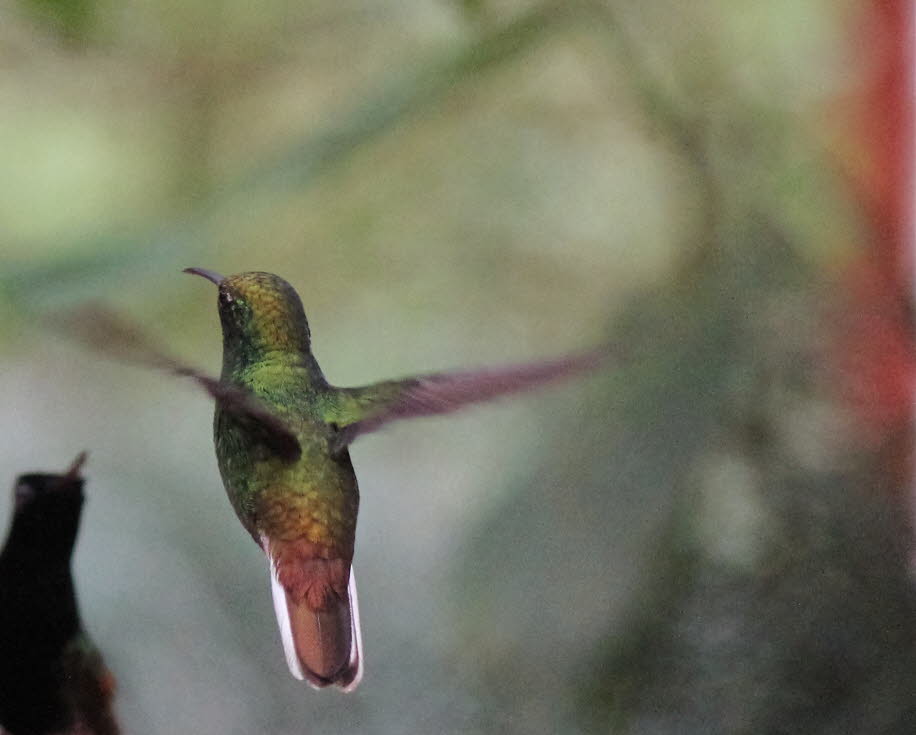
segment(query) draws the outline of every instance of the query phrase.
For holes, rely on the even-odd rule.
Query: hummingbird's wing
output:
[[[253,441],[264,445],[281,458],[292,462],[301,456],[301,445],[292,430],[247,390],[221,381],[180,362],[146,336],[140,328],[100,304],[87,304],[64,314],[55,315],[51,323],[54,328],[115,359],[167,371],[179,376],[191,378],[200,386],[251,435]]]
[[[440,373],[352,388],[337,388],[331,395],[325,419],[338,425],[339,431],[333,450],[339,451],[360,435],[374,431],[394,420],[448,413],[470,404],[488,401],[503,395],[521,392],[587,372],[599,367],[608,358],[609,350],[604,347],[588,352],[545,361],[468,371]]]

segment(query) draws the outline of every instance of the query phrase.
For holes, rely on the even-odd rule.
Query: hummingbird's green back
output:
[[[301,456],[294,463],[275,456],[268,448],[251,440],[249,430],[236,416],[217,405],[214,426],[217,457],[230,500],[244,525],[260,544],[262,535],[287,539],[304,537],[346,557],[351,557],[358,501],[356,478],[346,451],[332,456],[329,448],[334,436],[334,428],[325,421],[322,409],[329,386],[311,352],[309,328],[299,296],[285,280],[271,274],[256,272],[227,277],[220,287],[220,315],[224,333],[223,381],[247,389],[292,430],[302,447]]]

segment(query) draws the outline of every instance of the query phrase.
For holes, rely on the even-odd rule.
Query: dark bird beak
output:
[[[183,272],[200,276],[209,280],[218,286],[224,279],[224,276],[212,270],[201,268],[192,267],[183,269]]]
[[[79,478],[80,472],[88,457],[88,452],[83,450],[76,458],[67,470],[63,476],[62,482],[70,482]]]
[[[87,459],[88,455],[88,451],[82,451],[71,464],[64,474],[59,476],[54,486],[55,490],[65,491],[70,490],[80,490],[82,486],[82,479],[80,475],[81,470]]]

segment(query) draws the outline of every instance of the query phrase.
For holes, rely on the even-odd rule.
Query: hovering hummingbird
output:
[[[356,587],[352,569],[359,491],[347,448],[356,438],[395,420],[450,412],[464,406],[555,381],[596,368],[608,354],[604,348],[555,360],[465,372],[439,373],[343,389],[328,383],[312,353],[310,331],[299,296],[290,284],[272,273],[248,272],[226,277],[204,268],[189,268],[184,271],[204,277],[218,286],[218,308],[223,334],[223,366],[219,381],[183,364],[143,337],[139,330],[101,307],[88,307],[65,314],[57,323],[96,348],[125,359],[164,369],[195,380],[215,399],[214,438],[219,470],[230,501],[240,521],[269,559],[273,600],[288,665],[293,676],[319,688],[331,685],[352,692],[362,677],[362,648]]]
[[[312,352],[310,331],[300,298],[291,285],[276,275],[253,271],[226,277],[201,267],[185,269],[218,285],[218,307],[223,333],[222,383],[251,392],[292,434],[285,451],[254,437],[249,423],[217,403],[213,430],[218,464],[227,493],[240,520],[271,561],[273,600],[291,673],[319,688],[332,684],[348,692],[357,686],[363,670],[358,605],[352,564],[359,497],[357,481],[347,448],[355,438],[397,419],[450,412],[464,405],[525,389],[595,367],[603,355],[598,352],[547,362],[471,372],[443,373],[350,388],[338,388],[327,382]]]
[[[111,709],[114,680],[81,625],[70,566],[83,503],[83,480],[79,473],[86,456],[84,452],[64,474],[33,473],[20,476],[14,486],[14,512],[8,536],[0,556],[0,731],[12,735],[46,735],[52,733],[80,733],[86,735],[116,735],[119,731]]]

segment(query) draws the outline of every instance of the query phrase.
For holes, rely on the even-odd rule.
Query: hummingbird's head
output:
[[[46,560],[68,561],[75,542],[84,498],[83,491],[84,480],[80,475],[80,470],[86,458],[83,452],[65,474],[33,473],[18,476],[13,490],[14,502],[14,514],[6,546],[6,550],[15,549],[24,554],[36,553]]]
[[[297,293],[287,281],[273,274],[262,272],[248,272],[225,277],[207,269],[189,268],[184,271],[201,276],[218,285],[218,306],[224,338],[224,356],[245,354],[251,356],[273,351],[308,351],[310,346],[310,332],[301,301]]]

